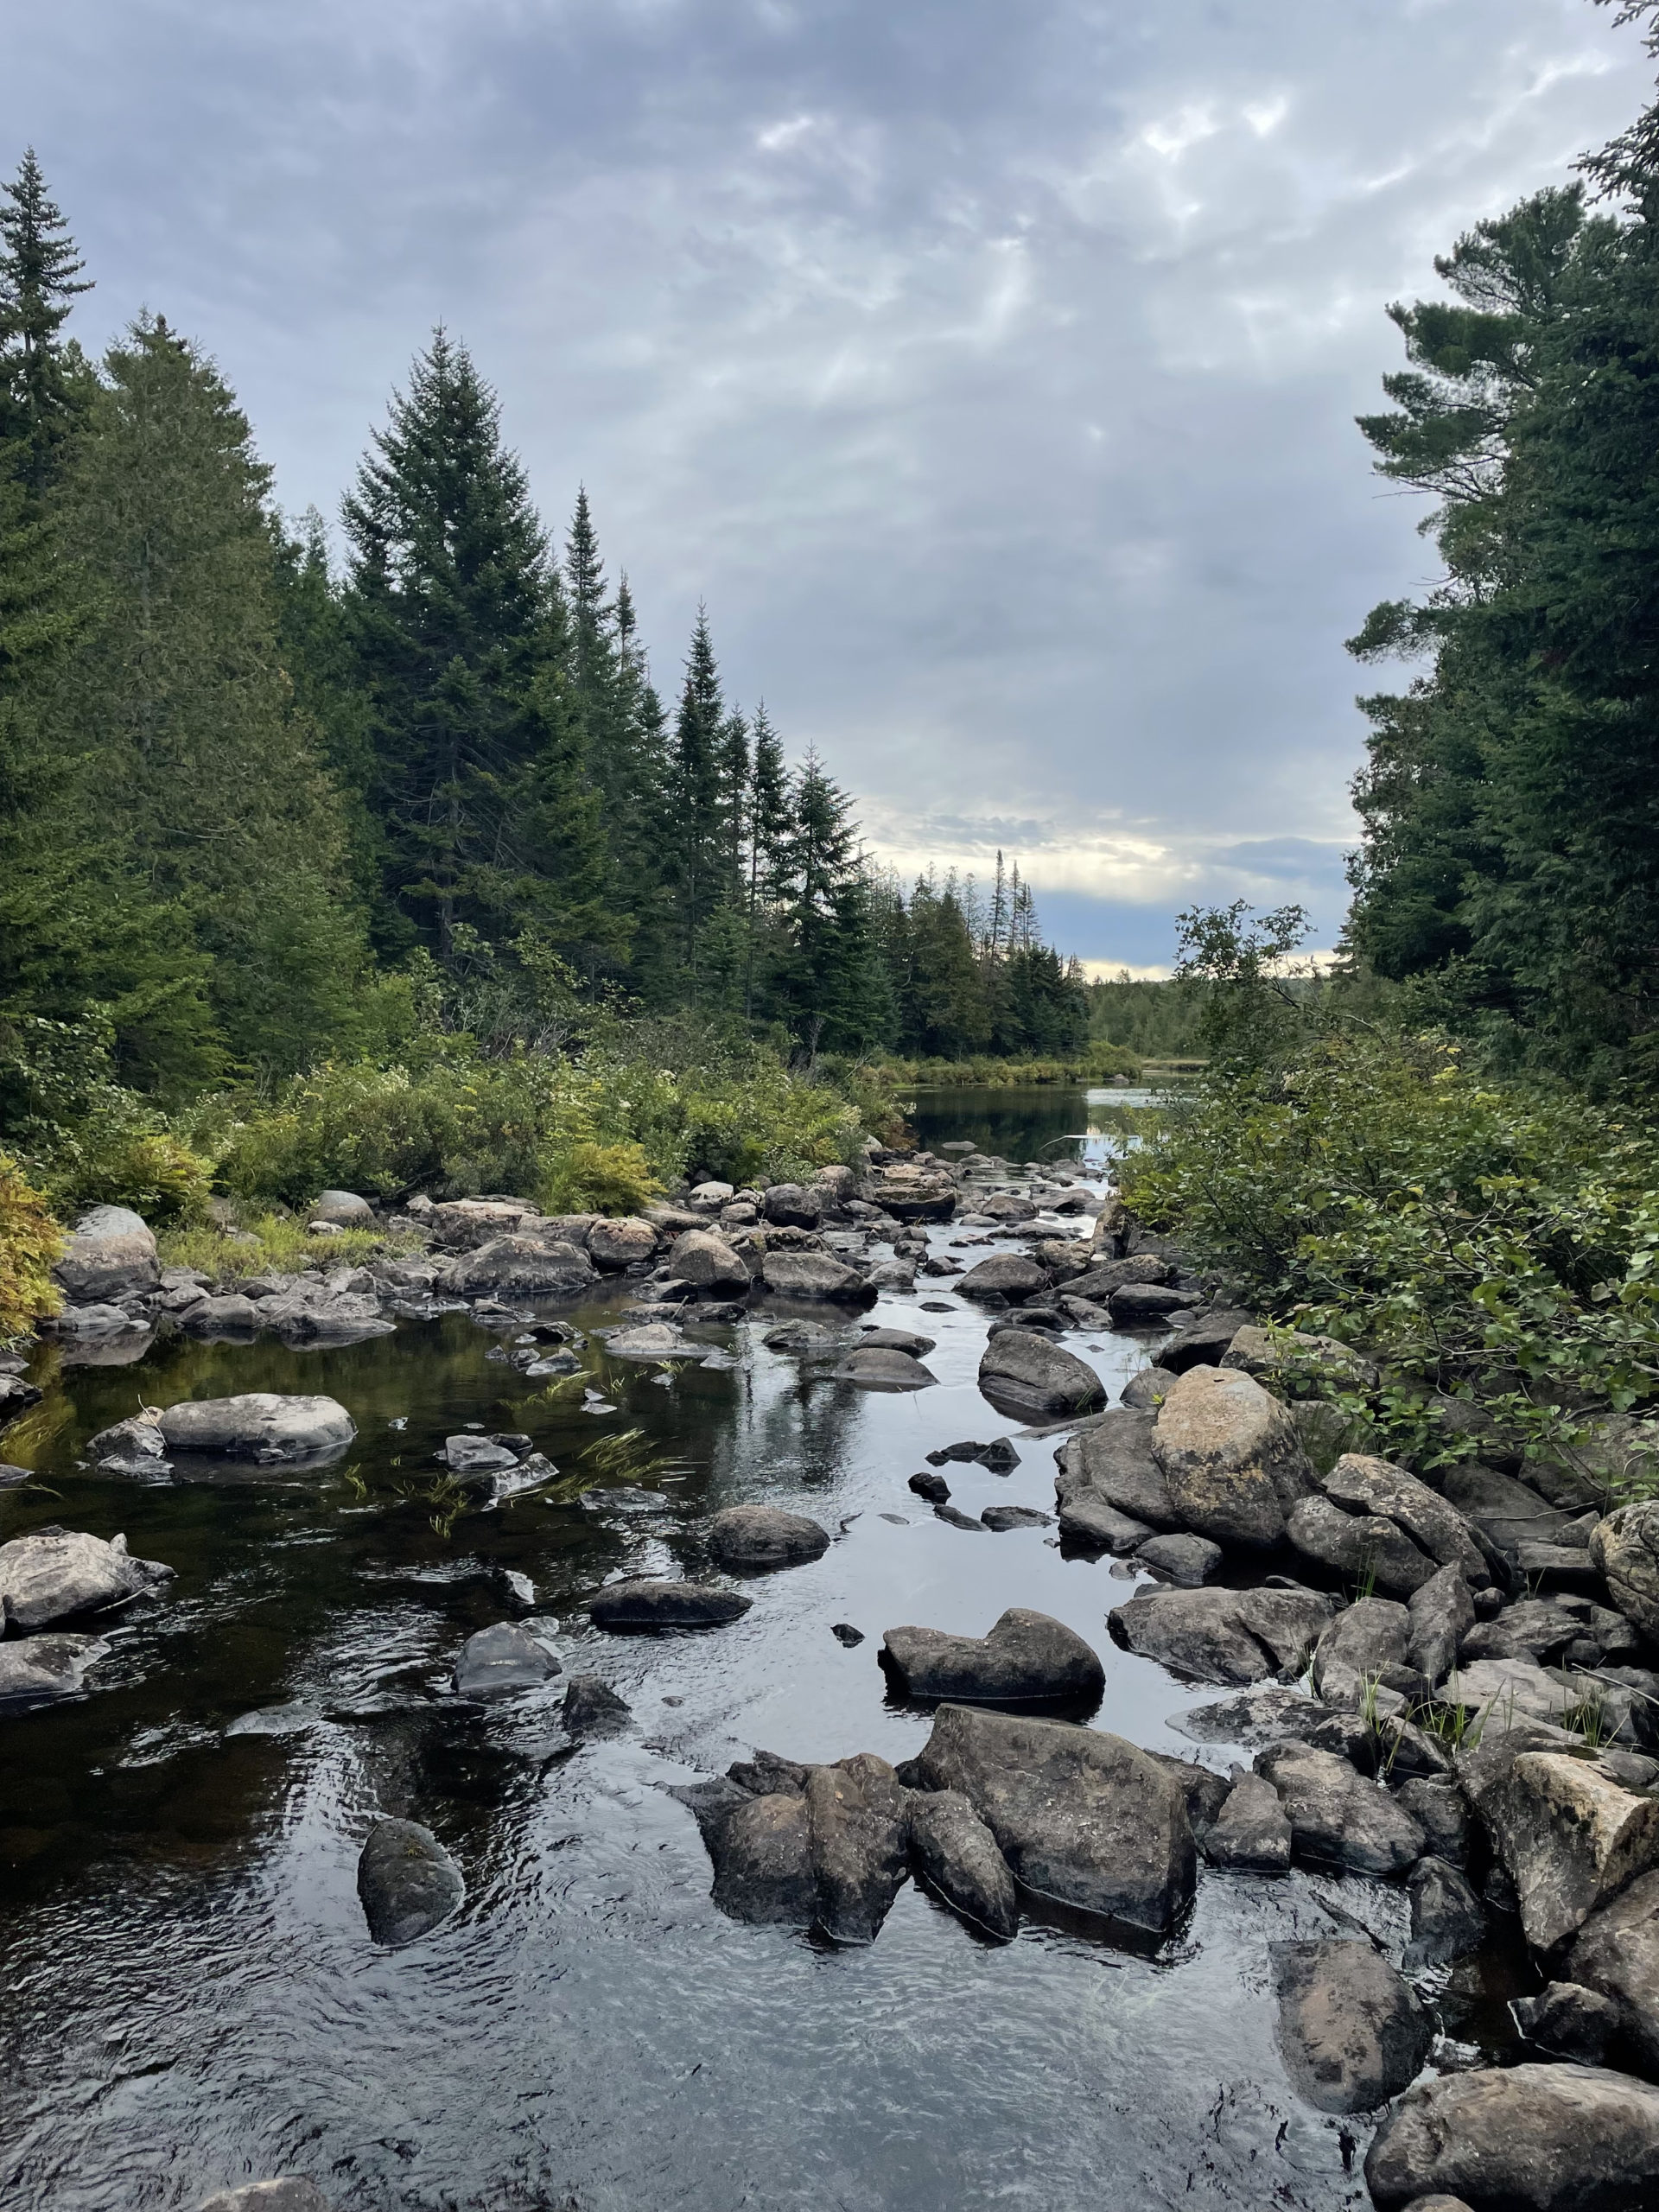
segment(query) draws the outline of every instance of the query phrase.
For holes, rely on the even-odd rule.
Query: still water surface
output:
[[[989,1946],[912,1885],[871,1948],[851,1951],[721,1917],[693,1820],[665,1791],[762,1746],[806,1760],[917,1751],[929,1717],[889,1700],[875,1656],[882,1630],[905,1621],[980,1634],[1011,1604],[1054,1613],[1095,1643],[1108,1673],[1099,1725],[1157,1748],[1190,1751],[1167,1716],[1209,1699],[1111,1645],[1103,1617],[1135,1586],[1033,1529],[980,1537],[938,1522],[906,1487],[936,1445],[1006,1433],[974,1385],[985,1324],[938,1281],[864,1316],[935,1334],[940,1388],[906,1397],[865,1395],[762,1347],[755,1324],[702,1331],[720,1361],[658,1379],[590,1345],[583,1356],[616,1413],[590,1415],[541,1395],[488,1355],[499,1337],[458,1315],[342,1351],[208,1346],[175,1338],[133,1367],[67,1369],[9,1449],[51,1487],[0,1497],[0,1539],[51,1520],[111,1535],[179,1570],[165,1604],[124,1616],[98,1691],[80,1704],[0,1724],[0,2201],[10,2212],[110,2212],[194,2206],[211,2187],[285,2170],[312,2176],[338,2207],[414,2212],[841,2207],[850,2212],[1358,2205],[1364,2130],[1300,2106],[1274,2051],[1268,1942],[1338,1929],[1321,1897],[1399,1940],[1401,1895],[1357,1880],[1205,1878],[1191,1925],[1149,1956],[1115,1948],[1087,1925],[1032,1919],[1012,1947]],[[85,1438],[138,1406],[255,1389],[328,1392],[353,1410],[360,1440],[344,1467],[299,1482],[138,1485],[76,1469]],[[577,1608],[614,1573],[699,1571],[698,1522],[714,1507],[761,1497],[812,1513],[840,1537],[818,1563],[755,1582],[748,1616],[711,1635],[645,1642],[595,1634]],[[667,1459],[660,1512],[640,1516],[527,1500],[461,1520],[446,1538],[397,1488],[426,1482],[443,1435],[467,1424],[528,1432],[567,1474],[601,1437],[637,1427]],[[499,1567],[521,1569],[560,1620],[566,1671],[597,1669],[635,1708],[632,1735],[570,1752],[558,1722],[559,1686],[487,1713],[446,1695],[464,1637],[505,1614]],[[426,1821],[464,1866],[469,1896],[454,1920],[396,1955],[369,1942],[353,1886],[362,1836],[382,1813]],[[1079,1093],[918,1109],[926,1139],[959,1133],[1024,1158],[1096,1118]],[[1011,1478],[951,1466],[956,1503],[1052,1504],[1052,1441],[1027,1440]],[[1144,1349],[1116,1336],[1075,1340],[1116,1391]],[[621,1294],[575,1313],[581,1325],[613,1319]],[[846,1650],[830,1630],[842,1621],[868,1638]]]

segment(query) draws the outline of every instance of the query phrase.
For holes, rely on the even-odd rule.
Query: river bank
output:
[[[1019,1940],[993,1947],[919,1881],[900,1884],[874,1942],[854,1948],[722,1915],[696,1822],[676,1797],[766,1751],[801,1764],[872,1754],[908,1772],[937,1726],[931,1700],[905,1697],[877,1659],[886,1630],[906,1623],[979,1639],[1010,1606],[1044,1613],[1096,1655],[1103,1680],[1088,1728],[1215,1777],[1262,1757],[1258,1730],[1194,1738],[1189,1715],[1237,1692],[1238,1674],[1164,1663],[1121,1609],[1171,1589],[1138,1558],[1148,1532],[1082,1541],[1090,1511],[1116,1510],[1086,1452],[987,1402],[980,1368],[1000,1324],[1081,1361],[1115,1406],[1202,1292],[1175,1282],[1164,1315],[1069,1287],[1138,1253],[1118,1289],[1155,1288],[1161,1249],[1096,1222],[1109,1132],[1093,1158],[1035,1178],[1016,1157],[949,1185],[950,1221],[896,1223],[880,1211],[773,1236],[709,1200],[698,1215],[760,1278],[737,1300],[715,1283],[688,1309],[648,1294],[671,1241],[636,1275],[597,1274],[567,1295],[405,1313],[446,1287],[408,1280],[320,1295],[372,1300],[391,1332],[334,1345],[194,1336],[175,1315],[125,1341],[59,1338],[29,1368],[43,1398],[0,1441],[35,1478],[4,1497],[6,1539],[60,1521],[175,1569],[165,1591],[98,1624],[111,1650],[82,1700],[7,1718],[0,1825],[10,2012],[3,2167],[9,2201],[25,2207],[181,2206],[250,2172],[304,2171],[337,2206],[793,2202],[975,2204],[1027,2192],[1047,2204],[1363,2203],[1358,2164],[1380,2113],[1321,2109],[1286,2038],[1274,1947],[1371,1935],[1392,1971],[1418,1934],[1404,1863],[1388,1878],[1299,1847],[1278,1875],[1198,1864],[1192,1900],[1159,1936],[1021,1894]],[[332,1396],[357,1432],[334,1465],[298,1475],[182,1465],[151,1482],[86,1464],[89,1440],[134,1411],[257,1390]],[[1537,2057],[1508,2008],[1543,1982],[1477,1828],[1470,1866],[1481,1928],[1467,1955],[1407,1967],[1433,2044],[1428,2079]],[[371,1942],[355,1890],[359,1850],[385,1815],[431,1827],[464,1872],[466,1904],[418,1943],[391,1952]],[[732,1624],[695,1637],[609,1636],[586,1611],[607,1584],[663,1574],[735,1588],[753,1602]],[[734,1579],[709,1558],[711,1516],[748,1503],[810,1515],[832,1539],[820,1558],[780,1573]],[[513,1433],[559,1477],[444,1520],[431,1497],[448,1437]],[[499,1705],[458,1700],[452,1672],[469,1636],[514,1618],[537,1624],[563,1671]],[[1354,1577],[1287,1543],[1265,1554],[1224,1543],[1213,1599],[1286,1575],[1355,1628]],[[931,1386],[887,1395],[837,1374],[870,1325],[917,1332]],[[810,1303],[766,1287],[766,1262],[795,1250],[855,1268],[874,1295]],[[582,1740],[564,1725],[565,1683],[597,1672],[632,1709],[620,1735]],[[639,1361],[613,1348],[633,1305],[681,1338],[671,1356]],[[1042,1287],[964,1296],[968,1269],[1029,1263]],[[1014,1466],[931,1456],[1007,1435]],[[467,1251],[432,1239],[435,1269],[468,1264]],[[942,1518],[912,1477],[948,1486]]]

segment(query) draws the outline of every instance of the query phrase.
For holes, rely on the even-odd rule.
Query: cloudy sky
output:
[[[707,601],[728,689],[744,704],[762,696],[794,748],[815,744],[857,798],[871,843],[905,871],[1017,855],[1061,947],[1108,965],[1167,963],[1175,911],[1195,899],[1303,900],[1325,944],[1339,925],[1361,676],[1340,648],[1371,603],[1432,574],[1414,506],[1374,482],[1353,421],[1398,354],[1386,301],[1433,287],[1432,257],[1474,219],[1553,180],[1631,116],[1652,75],[1634,34],[1584,0],[62,0],[10,16],[0,81],[0,167],[35,143],[99,283],[77,326],[93,342],[147,304],[202,341],[241,395],[289,508],[334,511],[368,429],[434,321],[448,321],[494,382],[545,511],[560,520],[585,480],[611,568],[630,571],[660,683],[671,688],[698,599]]]

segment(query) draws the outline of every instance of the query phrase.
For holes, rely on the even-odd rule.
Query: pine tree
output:
[[[786,888],[795,821],[790,784],[781,744],[762,703],[757,709],[753,724],[748,786],[744,810],[747,830],[745,882],[746,948],[744,1013],[746,1021],[754,1019],[758,988],[764,995],[770,969],[778,958],[777,948],[769,946],[772,918]]]
[[[520,464],[501,442],[499,399],[442,326],[412,366],[407,391],[393,394],[386,429],[376,433],[343,512],[353,556],[350,580],[359,669],[372,706],[376,777],[370,801],[384,826],[385,896],[410,940],[424,939],[443,962],[452,962],[460,924],[496,940],[512,937],[519,921],[512,899],[526,860],[518,838],[513,804],[543,733],[531,691],[554,656],[550,627],[555,597],[545,541]]]
[[[0,441],[16,449],[11,471],[35,502],[43,498],[65,442],[88,402],[90,385],[77,350],[65,344],[60,334],[75,298],[93,288],[79,276],[83,267],[61,213],[48,194],[35,152],[29,149],[15,181],[0,188]]]

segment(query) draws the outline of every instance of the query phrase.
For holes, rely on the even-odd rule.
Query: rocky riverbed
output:
[[[544,1217],[514,1198],[410,1209],[389,1261],[243,1287],[169,1276],[136,1218],[92,1217],[65,1263],[66,1319],[7,1388],[0,1561],[0,1858],[6,1863],[7,2064],[0,2073],[0,2185],[19,2207],[196,2206],[215,2188],[290,2173],[336,2207],[694,2204],[1409,2204],[1556,2208],[1659,2204],[1659,1770],[1653,1756],[1659,1512],[1607,1513],[1581,1480],[1478,1460],[1424,1481],[1276,1392],[1274,1345],[1123,1214],[1101,1175],[939,1147],[760,1192],[705,1185],[632,1224]],[[353,1193],[322,1193],[318,1219],[361,1220]]]

